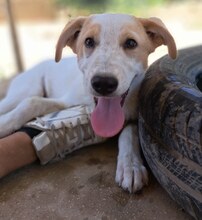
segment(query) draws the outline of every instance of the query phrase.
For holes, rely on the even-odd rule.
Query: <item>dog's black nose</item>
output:
[[[115,91],[118,85],[118,80],[115,78],[114,77],[94,76],[91,81],[91,84],[94,90],[101,95],[108,95]]]

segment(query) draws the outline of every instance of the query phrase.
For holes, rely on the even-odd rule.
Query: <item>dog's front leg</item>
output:
[[[137,125],[133,124],[128,124],[121,133],[119,139],[119,151],[117,164],[116,177],[116,181],[123,189],[128,190],[130,193],[140,191],[142,187],[148,183],[148,174],[146,168],[144,167],[142,159],[141,160],[140,150],[138,134]]]

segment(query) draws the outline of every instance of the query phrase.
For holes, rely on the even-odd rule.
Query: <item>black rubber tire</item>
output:
[[[156,61],[148,70],[140,90],[139,128],[140,143],[145,157],[153,173],[157,179],[175,201],[179,202],[180,206],[196,219],[202,220],[202,93],[200,89],[202,90],[202,46],[198,46],[179,51],[178,58],[173,61],[167,55]]]

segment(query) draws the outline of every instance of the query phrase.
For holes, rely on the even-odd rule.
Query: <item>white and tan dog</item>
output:
[[[53,61],[47,61],[18,76],[13,80],[6,96],[0,103],[0,137],[3,137],[18,129],[30,120],[36,117],[75,105],[83,104],[96,106],[91,116],[91,123],[94,130],[98,135],[105,137],[110,137],[120,133],[119,140],[119,151],[116,175],[116,182],[125,189],[134,192],[139,190],[147,183],[148,179],[147,172],[144,166],[140,155],[138,134],[137,127],[137,94],[147,66],[148,55],[153,52],[155,48],[163,44],[167,45],[169,54],[171,58],[176,58],[176,47],[173,38],[159,18],[153,18],[147,19],[137,18],[133,16],[120,14],[102,14],[86,17],[79,17],[69,22],[64,29],[58,41],[56,51],[56,62],[60,61],[63,49],[67,44],[77,55],[77,59],[73,58],[63,59],[58,65]]]

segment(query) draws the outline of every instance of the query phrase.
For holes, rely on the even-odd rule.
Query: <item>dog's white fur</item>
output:
[[[12,81],[6,97],[0,103],[0,137],[3,137],[18,129],[30,120],[38,116],[79,104],[94,105],[94,96],[100,96],[92,87],[91,82],[92,77],[99,73],[103,76],[114,76],[118,81],[118,87],[110,96],[121,96],[130,88],[123,107],[127,122],[129,122],[121,132],[119,139],[119,151],[116,175],[116,182],[125,189],[131,192],[135,192],[141,189],[148,181],[148,176],[140,155],[137,124],[131,122],[137,119],[137,94],[147,66],[147,59],[149,54],[155,50],[155,48],[163,44],[167,45],[169,54],[172,58],[176,58],[176,48],[173,38],[160,20],[156,18],[145,19],[137,18],[128,15],[116,14],[104,14],[100,15],[94,15],[87,17],[80,17],[69,22],[64,29],[58,41],[56,52],[56,61],[60,60],[63,47],[70,46],[77,55],[77,58],[69,58],[61,60],[57,65],[54,61],[49,61],[42,63],[18,76]],[[137,43],[137,47],[132,49],[124,48],[124,44],[127,39],[134,39]],[[85,41],[89,37],[95,39],[95,46],[92,48],[86,48]]]

